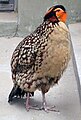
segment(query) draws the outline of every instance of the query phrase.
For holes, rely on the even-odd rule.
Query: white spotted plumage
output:
[[[37,89],[41,90],[44,95],[49,90],[51,86],[53,86],[58,83],[63,73],[67,66],[70,59],[70,35],[69,31],[67,27],[64,22],[58,21],[56,18],[56,22],[52,22],[48,20],[44,21],[35,31],[21,41],[14,51],[12,56],[11,63],[12,77],[14,84],[24,91],[31,93],[35,91]]]

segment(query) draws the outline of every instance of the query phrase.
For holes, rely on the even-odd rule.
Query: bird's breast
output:
[[[59,75],[63,73],[63,72],[67,66],[70,58],[70,44],[69,37],[68,33],[69,35],[68,31],[67,31],[61,28],[57,27],[56,27],[52,33],[48,36],[48,43],[46,49],[46,50],[43,55],[43,59],[42,64],[37,71],[36,70],[35,77],[37,77],[38,78],[47,76],[54,77]]]

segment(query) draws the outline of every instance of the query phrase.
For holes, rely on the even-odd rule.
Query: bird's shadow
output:
[[[18,108],[22,107],[20,108],[26,108],[26,98],[15,98],[17,97],[13,98],[13,100],[10,104],[10,105],[14,105],[18,107]],[[41,101],[39,101],[36,99],[31,97],[30,100],[29,104],[32,106],[37,106],[39,109],[41,106]]]

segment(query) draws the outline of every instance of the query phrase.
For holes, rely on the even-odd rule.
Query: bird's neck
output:
[[[53,23],[49,21],[43,21],[43,23],[38,26],[40,27],[36,27],[38,28],[33,32],[39,34],[39,36],[44,36],[45,34],[46,37],[52,32],[54,27],[54,23]]]

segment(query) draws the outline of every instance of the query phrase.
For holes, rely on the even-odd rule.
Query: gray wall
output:
[[[81,19],[81,0],[18,0],[18,20],[19,28],[18,26],[19,32],[19,34],[26,35],[33,31],[42,21],[44,19],[42,19],[47,9],[48,8],[53,5],[58,4],[62,4],[66,7],[68,14],[68,24],[70,23],[79,22]]]

